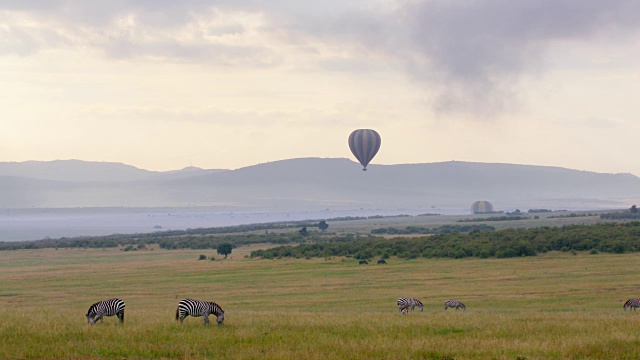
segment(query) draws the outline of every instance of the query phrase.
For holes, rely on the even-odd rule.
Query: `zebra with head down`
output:
[[[180,324],[188,316],[198,317],[203,315],[205,325],[209,325],[209,315],[211,314],[215,315],[218,325],[222,325],[224,321],[224,312],[220,306],[213,302],[197,300],[186,298],[179,302],[176,312],[176,320],[180,320]]]
[[[636,310],[636,308],[640,307],[640,298],[634,298],[626,301],[623,306],[623,310],[626,311],[629,307],[630,311],[632,308],[635,312]]]
[[[101,301],[91,305],[86,315],[89,324],[93,324],[99,320],[104,323],[103,316],[112,316],[116,315],[118,318],[120,323],[124,323],[124,316],[125,304],[123,300],[116,298],[112,298],[112,299]]]
[[[446,300],[445,303],[445,310],[450,307],[456,309],[457,312],[460,307],[463,311],[466,311],[466,307],[462,302],[455,300]]]
[[[413,311],[416,306],[421,310],[419,311],[423,311],[424,307],[421,301],[414,298],[410,298],[400,297],[397,302],[398,308],[403,314],[407,313],[409,308]],[[403,312],[403,309],[407,309],[405,310]]]

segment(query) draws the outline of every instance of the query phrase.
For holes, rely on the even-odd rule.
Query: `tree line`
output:
[[[305,258],[310,257],[345,256],[361,258],[396,256],[401,258],[432,257],[445,257],[460,258],[473,256],[482,258],[493,257],[533,256],[541,252],[552,251],[582,251],[618,253],[640,251],[640,221],[619,222],[613,222],[588,225],[568,225],[561,227],[544,227],[525,229],[508,229],[493,231],[493,227],[480,225],[447,225],[427,230],[431,232],[435,231],[435,235],[406,239],[387,239],[371,234],[345,234],[339,235],[325,232],[320,229],[310,231],[305,227],[297,231],[282,233],[255,233],[212,235],[192,235],[168,237],[155,237],[148,234],[139,237],[117,235],[94,237],[83,237],[14,242],[0,242],[0,250],[36,249],[45,248],[112,248],[119,247],[124,251],[146,250],[148,245],[156,244],[165,249],[216,249],[222,244],[227,243],[235,247],[251,244],[266,243],[281,245],[295,244],[300,246],[282,246],[255,252],[250,256],[268,258],[291,257]],[[428,228],[408,227],[404,229],[397,229],[398,233],[424,231]]]
[[[498,216],[492,217],[478,218],[474,218],[457,220],[457,222],[477,222],[498,221],[506,221],[523,220],[527,220],[531,218],[523,216],[517,215],[513,215],[515,216]]]
[[[561,227],[543,227],[524,229],[507,229],[496,231],[472,231],[468,233],[453,233],[414,238],[399,238],[385,239],[371,235],[365,236],[356,236],[352,242],[328,242],[290,246],[286,245],[264,250],[252,251],[251,257],[270,259],[286,257],[303,258],[341,256],[352,257],[360,259],[385,258],[391,256],[409,259],[420,257],[429,258],[435,257],[456,258],[474,257],[485,258],[506,258],[524,256],[532,256],[549,251],[589,251],[594,254],[600,252],[619,253],[640,251],[640,221],[624,223],[606,223],[587,225],[569,225]]]
[[[404,234],[443,234],[455,232],[464,232],[486,230],[495,230],[495,227],[486,224],[470,225],[459,225],[444,225],[430,228],[421,226],[406,226],[405,228],[387,227],[372,229],[370,234],[387,234],[391,235]]]
[[[600,214],[600,218],[604,220],[640,220],[640,212],[636,206],[637,205],[633,205],[627,211],[619,212],[613,212]]]
[[[109,236],[64,238],[56,239],[47,239],[32,241],[0,242],[0,251],[7,250],[57,248],[113,248],[120,247],[125,251],[134,251],[146,249],[146,246],[155,244],[164,249],[217,249],[220,244],[231,243],[234,247],[258,243],[271,243],[276,244],[299,243],[307,241],[308,237],[295,232],[277,234],[273,233],[259,234],[208,235],[202,236],[193,235],[166,237],[140,236],[142,237],[113,235]],[[320,233],[310,232],[314,236],[320,237]]]

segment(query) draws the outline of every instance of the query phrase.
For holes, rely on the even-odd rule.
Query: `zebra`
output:
[[[124,315],[125,305],[124,301],[118,298],[112,298],[112,299],[101,301],[94,304],[90,306],[86,315],[89,324],[93,324],[99,320],[104,323],[103,316],[111,316],[116,315],[118,318],[120,323],[124,323]]]
[[[424,307],[421,301],[418,300],[413,298],[399,298],[397,302],[399,310],[399,311],[403,312],[403,308],[411,308],[412,312],[414,309],[414,307],[418,306],[421,312],[422,310],[423,312]]]
[[[466,307],[462,302],[455,300],[446,300],[445,303],[445,310],[450,307],[456,309],[457,312],[459,308],[462,308],[463,311],[466,311]]]
[[[640,307],[640,298],[633,298],[635,299],[630,299],[625,302],[623,306],[623,310],[626,311],[628,307],[629,308],[632,309],[636,312],[636,308]]]
[[[209,325],[209,315],[211,314],[215,315],[218,325],[222,325],[224,321],[224,311],[219,305],[213,302],[204,301],[185,298],[179,302],[176,312],[176,320],[180,320],[180,324],[188,316],[198,317],[200,316],[204,316],[204,321],[205,325]]]

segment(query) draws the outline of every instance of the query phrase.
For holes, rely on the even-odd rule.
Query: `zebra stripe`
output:
[[[112,298],[112,299],[101,301],[94,304],[90,306],[86,315],[89,324],[93,324],[99,320],[104,323],[103,316],[112,316],[116,315],[118,318],[120,323],[124,323],[124,315],[125,305],[124,301],[118,298]]]
[[[180,324],[188,316],[196,317],[203,316],[205,325],[209,324],[209,320],[208,316],[212,314],[216,316],[216,320],[219,325],[222,325],[224,321],[224,312],[218,304],[212,302],[197,300],[186,298],[179,302],[176,312],[176,320],[180,320]]]
[[[628,307],[629,308],[632,309],[636,312],[636,308],[640,307],[640,298],[633,298],[635,299],[631,299],[627,300],[623,306],[623,310],[626,311]]]
[[[419,307],[420,311],[423,311],[424,307],[421,301],[418,300],[413,298],[403,298],[403,297],[398,299],[397,303],[398,305],[399,311],[403,312],[403,308],[409,308],[413,311],[415,306]]]
[[[446,300],[445,303],[445,310],[450,307],[456,309],[457,312],[459,308],[462,308],[463,311],[466,311],[466,307],[462,302],[455,300]]]

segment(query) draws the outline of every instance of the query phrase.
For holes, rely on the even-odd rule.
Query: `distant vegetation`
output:
[[[0,251],[7,250],[56,248],[107,248],[122,247],[122,251],[134,251],[146,249],[146,245],[156,244],[165,249],[217,249],[222,243],[229,243],[238,246],[260,243],[286,244],[291,243],[300,243],[308,240],[297,232],[278,234],[274,233],[260,234],[208,235],[200,236],[195,235],[169,236],[159,233],[162,236],[153,236],[152,234],[116,235],[93,237],[81,237],[39,240],[35,241],[5,242],[0,242]]]
[[[494,257],[501,258],[523,256],[534,256],[539,253],[550,251],[579,251],[619,253],[640,251],[640,221],[612,222],[588,225],[568,225],[560,227],[549,226],[525,229],[507,229],[495,231],[494,227],[484,224],[425,226],[383,227],[371,230],[371,234],[352,233],[340,234],[326,232],[329,220],[246,225],[231,227],[160,232],[148,234],[130,234],[93,237],[80,237],[17,242],[0,242],[0,250],[55,248],[119,248],[123,251],[147,251],[155,246],[165,249],[218,249],[221,255],[230,254],[232,249],[245,245],[267,243],[284,246],[252,252],[251,257],[271,258],[288,257],[301,258],[343,256],[364,259],[394,256],[408,259],[420,257],[444,257],[455,258],[474,257],[485,258]],[[601,214],[613,218],[623,215],[625,220],[638,215],[630,210],[626,212]],[[414,234],[414,238],[384,238],[376,235],[399,235]],[[276,233],[268,230],[295,226],[295,230]],[[512,220],[522,220],[523,216],[512,216]]]
[[[531,218],[527,217],[516,215],[518,216],[498,216],[494,217],[478,218],[463,219],[456,221],[459,222],[477,222],[496,221],[502,221],[523,220],[527,220]]]
[[[46,238],[41,240],[29,241],[0,242],[0,251],[7,250],[53,248],[110,248],[122,246],[125,251],[143,250],[147,244],[158,244],[161,248],[172,249],[205,249],[210,248],[215,249],[222,243],[229,242],[237,246],[259,243],[268,243],[281,244],[301,242],[305,240],[300,234],[270,234],[269,230],[280,230],[306,228],[311,229],[315,228],[325,231],[329,226],[328,221],[344,221],[404,217],[410,215],[402,215],[388,216],[377,215],[366,217],[339,217],[322,220],[312,220],[288,221],[193,229],[160,231],[148,233],[120,234],[115,234],[103,236],[84,236],[69,238],[65,237],[57,239]],[[264,235],[260,234],[241,234],[258,231],[265,231]]]
[[[599,214],[585,213],[569,213],[571,214],[563,215],[556,215],[548,216],[547,219],[566,218],[585,217],[593,216],[597,216]]]
[[[482,224],[478,225],[444,225],[432,228],[419,226],[408,226],[402,229],[394,227],[379,228],[371,230],[371,234],[387,234],[391,235],[406,234],[443,234],[457,232],[464,232],[484,230],[496,230],[493,226]]]
[[[640,220],[640,212],[636,206],[637,205],[633,205],[628,211],[618,212],[605,213],[600,215],[601,219],[606,220]]]
[[[416,238],[404,238],[384,239],[375,237],[357,238],[353,241],[348,241],[308,244],[297,246],[283,246],[251,252],[251,256],[269,259],[284,257],[304,258],[340,256],[350,256],[360,259],[394,256],[409,259],[420,257],[442,257],[457,258],[474,257],[487,258],[491,257],[502,258],[525,256],[534,256],[538,253],[550,251],[589,251],[594,254],[600,252],[619,253],[640,251],[640,222],[636,221],[622,224],[608,223],[589,225],[571,225],[560,227],[543,227],[527,229],[508,229],[497,231],[474,231],[467,233],[455,233]]]

